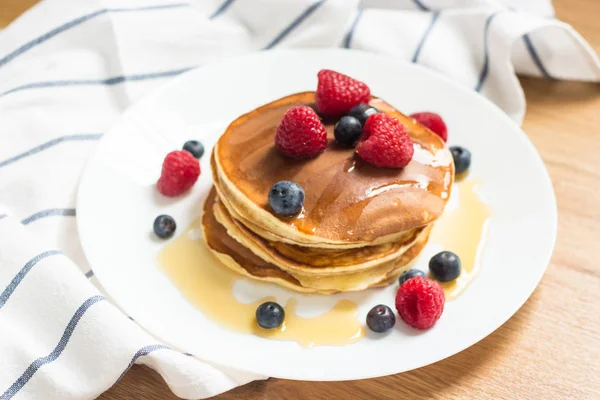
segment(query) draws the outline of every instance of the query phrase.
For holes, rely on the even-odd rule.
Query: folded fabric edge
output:
[[[266,379],[266,377],[213,365],[191,355],[165,346],[142,327],[124,319],[120,320],[124,315],[120,309],[106,299],[84,278],[82,287],[78,285],[73,295],[69,297],[66,293],[58,298],[71,302],[69,306],[60,308],[70,309],[80,303],[79,298],[93,296],[83,303],[88,304],[91,299],[107,300],[101,311],[94,308],[94,312],[83,319],[79,325],[86,325],[90,323],[89,318],[98,319],[97,313],[101,312],[104,320],[122,323],[121,329],[130,332],[127,347],[133,354],[127,366],[114,365],[115,369],[123,368],[122,374],[111,382],[109,376],[104,376],[103,387],[88,386],[86,390],[88,394],[94,393],[99,394],[109,389],[119,382],[134,363],[147,364],[159,373],[173,392],[180,397],[188,399],[207,398],[224,392],[257,379]],[[0,252],[7,261],[32,258],[28,253],[39,254],[22,267],[19,260],[11,265],[13,272],[5,275],[1,289],[8,282],[7,289],[0,292],[0,311],[5,303],[15,310],[23,300],[26,291],[31,290],[32,278],[50,285],[47,278],[40,281],[41,275],[55,277],[60,276],[64,280],[75,279],[77,274],[84,275],[58,250],[39,252],[46,247],[27,231],[26,227],[15,218],[2,211],[0,215],[0,230],[14,233],[8,241],[0,245],[0,251],[6,244],[8,250]],[[27,393],[33,387],[39,387],[41,381],[48,380],[47,373],[56,374],[56,368],[73,368],[62,364],[75,360],[74,348],[69,346],[71,335],[80,335],[90,329],[85,327],[77,328],[71,321],[66,328],[61,325],[57,330],[66,329],[67,339],[61,339],[55,350],[48,356],[36,359],[40,354],[30,355],[34,358],[23,362],[31,366],[24,371],[18,370],[6,371],[12,384],[6,391],[11,397],[20,392]],[[139,343],[156,343],[143,346],[136,351],[130,349],[136,346],[135,337]],[[48,259],[54,263],[51,271],[40,261]],[[79,321],[85,311],[78,311],[72,316]],[[45,360],[48,365],[43,369],[38,366],[40,360]],[[46,256],[60,254],[63,258],[58,260]],[[26,376],[27,380],[20,379],[14,380],[19,375]],[[25,351],[19,356],[29,358],[29,354]],[[60,385],[65,389],[69,387],[68,381]],[[127,356],[123,353],[119,365]],[[6,317],[0,312],[0,318]],[[0,393],[6,388],[0,388]],[[16,239],[20,245],[16,246]]]

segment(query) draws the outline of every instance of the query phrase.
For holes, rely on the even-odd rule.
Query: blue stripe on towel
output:
[[[9,94],[30,89],[36,89],[54,87],[83,86],[92,85],[115,85],[125,82],[138,81],[175,76],[193,69],[195,67],[187,67],[185,68],[149,73],[124,76],[119,76],[103,79],[91,79],[69,80],[64,80],[40,82],[31,83],[16,87],[0,94],[0,98]]]
[[[94,274],[93,270],[89,270],[89,271],[85,273],[85,277],[89,279],[94,276]]]
[[[84,15],[68,22],[28,42],[0,59],[0,68],[17,57],[30,50],[40,44],[63,32],[79,25],[98,16],[109,13],[130,12],[147,11],[183,7],[189,6],[189,3],[172,3],[168,4],[128,8],[110,8],[98,10],[89,14]]]
[[[356,15],[354,20],[348,32],[345,37],[343,42],[344,48],[350,48],[354,33],[360,19],[362,15],[364,10],[361,8],[359,8]]]
[[[40,261],[50,256],[62,254],[62,252],[58,250],[51,250],[40,253],[27,262],[15,276],[5,289],[0,295],[0,309],[3,307],[16,288],[21,282],[32,268]]]
[[[439,12],[436,12],[432,14],[432,19],[421,40],[419,43],[412,59],[412,62],[416,63],[418,60],[418,58],[426,40],[432,30],[438,19],[440,14]]]
[[[413,0],[413,1],[418,8],[423,11],[431,11],[431,9],[424,4],[423,4],[421,0]]]
[[[536,65],[542,75],[546,78],[552,78],[552,77],[544,66],[533,44],[531,36],[527,33],[523,38],[525,45],[532,59]]]
[[[209,19],[213,19],[215,18],[227,10],[235,0],[225,0],[218,9],[209,16]]]
[[[171,349],[164,345],[154,344],[156,345],[150,345],[143,347],[135,353],[128,365],[113,385],[117,384],[125,375],[133,365],[137,359],[150,353],[157,350],[166,349]]]
[[[82,134],[68,135],[56,138],[42,144],[22,153],[0,162],[0,168],[4,167],[18,161],[22,159],[33,155],[56,145],[64,142],[75,141],[82,141],[97,140],[101,138],[102,134],[93,133],[95,134]]]
[[[533,61],[542,75],[546,78],[552,79],[552,76],[548,72],[544,66],[533,44],[531,36],[529,34],[525,34],[523,37],[524,44],[530,55]],[[517,13],[521,12],[521,11],[512,7],[507,8],[512,11]],[[554,19],[554,13],[549,17]]]
[[[105,299],[103,296],[98,295],[89,298],[77,309],[68,324],[59,342],[54,349],[49,355],[37,359],[29,365],[29,366],[17,380],[0,396],[0,400],[6,400],[11,399],[14,395],[18,393],[37,371],[41,367],[44,365],[52,362],[58,358],[67,345],[78,323],[89,308],[94,304]]]
[[[265,50],[273,48],[275,46],[282,40],[294,29],[302,22],[307,18],[318,8],[326,1],[324,0],[319,0],[314,3],[310,6],[304,11],[289,25],[281,32],[268,44],[264,48]]]
[[[76,210],[71,208],[65,209],[58,208],[54,209],[50,209],[37,212],[21,221],[22,225],[27,225],[37,220],[51,216],[76,216]]]
[[[475,91],[480,92],[486,79],[489,72],[489,31],[492,20],[500,13],[500,11],[492,14],[488,17],[485,24],[484,33],[484,61],[483,65],[478,82],[475,88]]]
[[[0,220],[5,219],[3,218],[7,217],[7,214],[0,214]]]

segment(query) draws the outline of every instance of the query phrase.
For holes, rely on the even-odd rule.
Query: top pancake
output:
[[[328,145],[324,152],[312,159],[294,160],[279,154],[274,145],[275,131],[283,115],[289,108],[299,105],[314,106],[314,92],[305,92],[288,96],[263,106],[233,121],[219,140],[213,152],[215,184],[230,211],[247,226],[263,237],[265,232],[281,241],[306,246],[361,246],[393,241],[407,231],[428,225],[441,215],[449,195],[454,173],[451,154],[437,135],[396,110],[382,100],[373,98],[369,104],[398,119],[406,128],[415,148],[414,159],[403,169],[378,168],[362,161],[352,149],[338,147],[334,139],[333,128],[338,119],[323,121],[328,134]],[[278,216],[272,212],[268,204],[268,194],[272,185],[281,180],[290,180],[299,184],[305,191],[304,209],[296,216],[287,218]]]

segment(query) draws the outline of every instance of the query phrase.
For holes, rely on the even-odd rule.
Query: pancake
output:
[[[294,246],[296,250],[288,255],[282,254],[279,249],[292,247],[283,243],[266,241],[262,238],[231,217],[217,197],[213,206],[213,212],[217,221],[226,228],[228,235],[250,250],[264,260],[295,276],[300,275],[316,276],[320,277],[345,274],[351,274],[377,267],[383,263],[397,259],[415,243],[423,229],[414,230],[412,234],[401,242],[382,245],[348,249],[334,250]],[[301,256],[295,259],[292,254]],[[320,264],[317,268],[312,264]]]
[[[239,234],[231,231],[227,227],[235,229],[236,225],[231,225],[232,218],[228,227],[221,224],[216,216],[215,206],[219,206],[215,190],[212,190],[205,204],[202,225],[205,239],[211,251],[222,261],[224,265],[241,274],[251,278],[275,283],[294,290],[306,293],[313,293],[330,294],[342,291],[354,291],[363,290],[369,287],[383,286],[396,279],[399,274],[407,268],[420,252],[425,245],[429,234],[429,227],[423,229],[398,257],[380,262],[367,269],[340,271],[336,273],[336,268],[329,268],[326,274],[315,274],[307,273],[312,269],[296,270],[290,273],[258,256],[247,247],[235,239]],[[318,271],[325,271],[322,267]]]
[[[212,189],[205,203],[203,211],[202,222],[203,237],[210,250],[223,264],[239,274],[252,278],[278,284],[287,288],[308,293],[312,293],[317,292],[313,289],[304,289],[294,277],[286,273],[275,266],[264,261],[227,234],[227,230],[214,218],[213,206],[216,195],[216,191]]]
[[[245,220],[236,212],[230,213],[231,208],[223,207],[227,201],[220,193],[215,201],[220,205],[214,209],[220,222],[227,226],[227,221],[223,221],[224,217],[219,215],[226,214],[230,224],[235,224],[239,226],[245,235],[252,236],[252,240],[261,242],[260,246],[264,246],[264,242],[282,257],[291,259],[311,267],[329,267],[346,266],[358,259],[362,262],[379,259],[392,253],[397,252],[404,242],[414,239],[415,234],[423,228],[407,231],[394,242],[371,246],[357,247],[347,247],[343,246],[331,247],[306,247],[287,243],[283,241],[279,241],[279,237],[263,231],[258,227]],[[218,186],[214,185],[214,189],[218,190]],[[250,224],[251,228],[244,224]]]
[[[274,147],[275,132],[282,117],[289,108],[299,105],[314,106],[314,92],[304,92],[288,96],[268,104],[240,117],[231,123],[210,154],[214,186],[204,206],[202,224],[205,241],[212,252],[229,268],[247,277],[275,283],[300,292],[328,294],[388,285],[410,266],[426,244],[434,221],[441,215],[449,196],[454,177],[454,167],[451,154],[437,135],[396,110],[382,100],[373,97],[370,105],[396,118],[404,125],[413,143],[415,154],[410,163],[402,169],[378,168],[362,161],[352,149],[338,147],[334,139],[333,128],[338,119],[322,118],[328,135],[328,145],[324,152],[309,160],[296,160],[280,155]],[[272,185],[281,180],[292,180],[305,190],[304,208],[297,215],[290,217],[275,216],[268,204],[268,194]]]
[[[231,216],[257,235],[269,241],[304,247],[314,247],[338,250],[400,242],[415,230],[429,225],[441,215],[450,193],[454,172],[451,154],[437,135],[396,110],[382,100],[373,97],[371,105],[396,118],[406,127],[415,149],[413,160],[403,169],[377,168],[362,161],[352,150],[336,146],[333,136],[334,120],[324,120],[329,142],[326,150],[315,158],[307,160],[295,160],[279,155],[274,146],[274,135],[278,124],[287,109],[299,105],[314,105],[314,91],[291,95],[268,104],[240,117],[230,124],[213,151],[212,165],[215,184],[223,204]],[[272,185],[279,180],[291,180],[299,184],[305,191],[304,209],[296,216],[289,218],[274,215],[268,205],[268,192]]]

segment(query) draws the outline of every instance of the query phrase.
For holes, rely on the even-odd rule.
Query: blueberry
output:
[[[350,116],[344,116],[337,122],[334,128],[334,134],[337,142],[341,145],[350,147],[354,145],[361,135],[363,129],[361,124],[357,118]]]
[[[424,277],[426,276],[425,272],[422,271],[418,269],[410,269],[404,272],[403,272],[399,278],[399,284],[400,286],[405,282],[410,279],[413,278],[420,276]]]
[[[429,263],[429,269],[432,276],[437,280],[441,282],[448,282],[457,278],[461,271],[461,262],[458,256],[452,252],[448,251],[443,251],[432,257]]]
[[[392,310],[388,306],[380,304],[372,308],[367,315],[366,320],[368,326],[371,330],[375,332],[382,333],[387,331],[392,328],[395,324],[396,320],[395,316]]]
[[[290,216],[298,213],[302,209],[305,196],[303,189],[296,183],[289,181],[279,181],[272,186],[269,193],[268,200],[270,206],[275,213],[279,215]]]
[[[198,141],[194,140],[190,140],[185,143],[183,147],[183,150],[187,151],[192,154],[195,158],[200,159],[203,155],[205,151],[204,146]]]
[[[350,109],[348,115],[358,119],[363,127],[369,116],[375,114],[379,112],[376,108],[364,103],[362,103]]]
[[[159,215],[154,222],[153,229],[156,235],[160,238],[166,239],[172,237],[176,229],[176,222],[171,216],[167,215]]]
[[[463,147],[459,146],[451,146],[450,150],[452,154],[455,166],[455,172],[457,175],[465,172],[469,169],[471,162],[471,155],[470,151]]]
[[[258,307],[256,311],[256,320],[258,324],[261,328],[268,329],[273,329],[278,327],[282,324],[285,317],[285,312],[283,308],[278,304],[274,302],[265,302]]]

